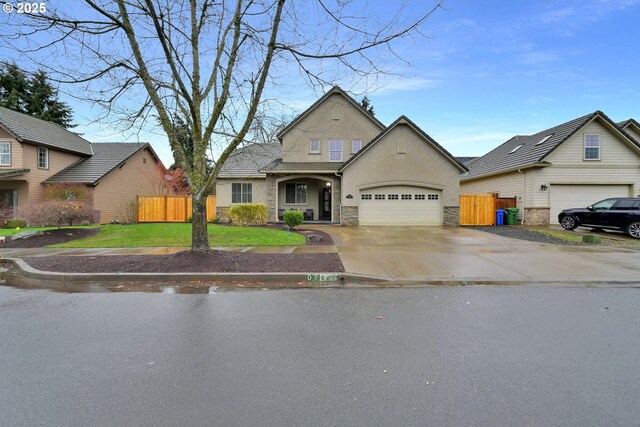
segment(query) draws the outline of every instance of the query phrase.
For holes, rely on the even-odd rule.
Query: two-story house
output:
[[[21,208],[43,201],[45,184],[68,183],[85,185],[89,190],[88,202],[99,212],[98,222],[107,223],[115,220],[124,221],[130,214],[137,195],[154,195],[157,191],[157,176],[160,172],[155,165],[160,161],[148,143],[105,143],[93,144],[74,133],[56,124],[0,107],[0,209],[7,211],[9,216],[19,217]]]
[[[338,87],[333,88],[285,127],[278,135],[279,144],[253,144],[238,150],[222,168],[217,184],[217,211],[223,220],[227,218],[229,207],[241,203],[266,203],[268,211],[268,220],[275,223],[285,210],[294,209],[304,212],[307,219],[349,225],[457,225],[459,216],[459,174],[468,170],[440,145],[404,115],[387,127],[362,108],[360,104]]]
[[[557,224],[558,213],[566,208],[585,207],[605,198],[636,196],[640,191],[640,146],[636,138],[640,137],[640,129],[634,119],[617,124],[600,111],[592,113],[530,135],[515,136],[485,155],[468,164],[469,171],[461,180],[462,193],[495,193],[500,197],[515,197],[521,212],[520,218],[525,224],[534,225]]]

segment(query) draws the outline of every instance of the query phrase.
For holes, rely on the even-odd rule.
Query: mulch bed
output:
[[[169,273],[196,272],[227,272],[250,273],[273,272],[301,272],[305,273],[322,272],[343,272],[344,268],[337,253],[295,254],[280,254],[215,251],[207,253],[193,253],[189,251],[168,255],[125,255],[81,256],[57,256],[24,258],[25,262],[37,269],[46,271],[88,273],[130,272]]]
[[[45,231],[43,235],[35,236],[25,239],[11,240],[11,236],[6,236],[6,240],[4,244],[0,245],[0,248],[38,248],[56,244],[63,243],[97,234],[100,230],[99,228],[83,229],[80,228],[76,229],[56,229]],[[0,230],[0,235],[2,235],[2,230]]]

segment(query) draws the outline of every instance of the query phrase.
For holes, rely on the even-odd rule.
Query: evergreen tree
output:
[[[371,104],[369,98],[365,95],[363,99],[361,101],[361,105],[365,111],[371,115],[371,116],[375,116],[374,108]]]
[[[5,63],[0,67],[0,106],[58,124],[66,128],[75,127],[72,123],[72,110],[67,104],[58,100],[58,90],[51,85],[45,71],[39,70],[30,78],[14,63]]]

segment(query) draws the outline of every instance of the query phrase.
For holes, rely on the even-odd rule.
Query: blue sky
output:
[[[395,62],[386,64],[401,76],[387,76],[369,96],[381,121],[389,124],[402,114],[406,115],[453,154],[459,156],[484,154],[515,134],[529,134],[597,110],[602,110],[616,122],[632,117],[640,119],[640,90],[636,81],[640,71],[640,61],[637,48],[640,37],[640,0],[523,1],[519,0],[448,0],[445,9],[435,14],[423,30],[430,38],[401,41],[396,50],[410,63]],[[166,165],[173,161],[165,137],[146,132],[114,133],[109,126],[85,125],[98,112],[85,105],[70,101],[76,112],[78,130],[93,141],[136,140],[150,141]],[[276,97],[299,113],[318,98],[318,93],[300,83],[286,87],[271,87],[267,96]],[[370,7],[378,7],[382,15],[389,2],[369,2]]]

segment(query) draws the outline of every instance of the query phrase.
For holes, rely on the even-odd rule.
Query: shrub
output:
[[[287,224],[290,229],[292,229],[303,223],[304,217],[303,213],[297,210],[288,210],[283,212],[283,221]]]
[[[25,219],[15,218],[10,218],[12,219],[7,219],[5,222],[5,227],[9,229],[14,229],[18,227],[23,228],[27,225],[27,221]]]
[[[216,224],[220,222],[220,216],[216,215],[209,221],[209,223],[214,224]]]
[[[185,220],[185,222],[190,223],[192,223],[192,216],[188,216]]]
[[[232,206],[229,212],[229,217],[232,222],[238,225],[244,226],[251,225],[262,225],[266,224],[267,218],[267,209],[265,204],[240,204],[238,205]]]
[[[30,205],[26,210],[26,217],[30,225],[51,226],[58,226],[80,224],[87,221],[90,222],[97,213],[94,208],[78,201],[68,200],[52,200]]]
[[[45,200],[83,200],[87,198],[89,191],[86,186],[79,184],[51,184],[45,186],[43,190]]]

